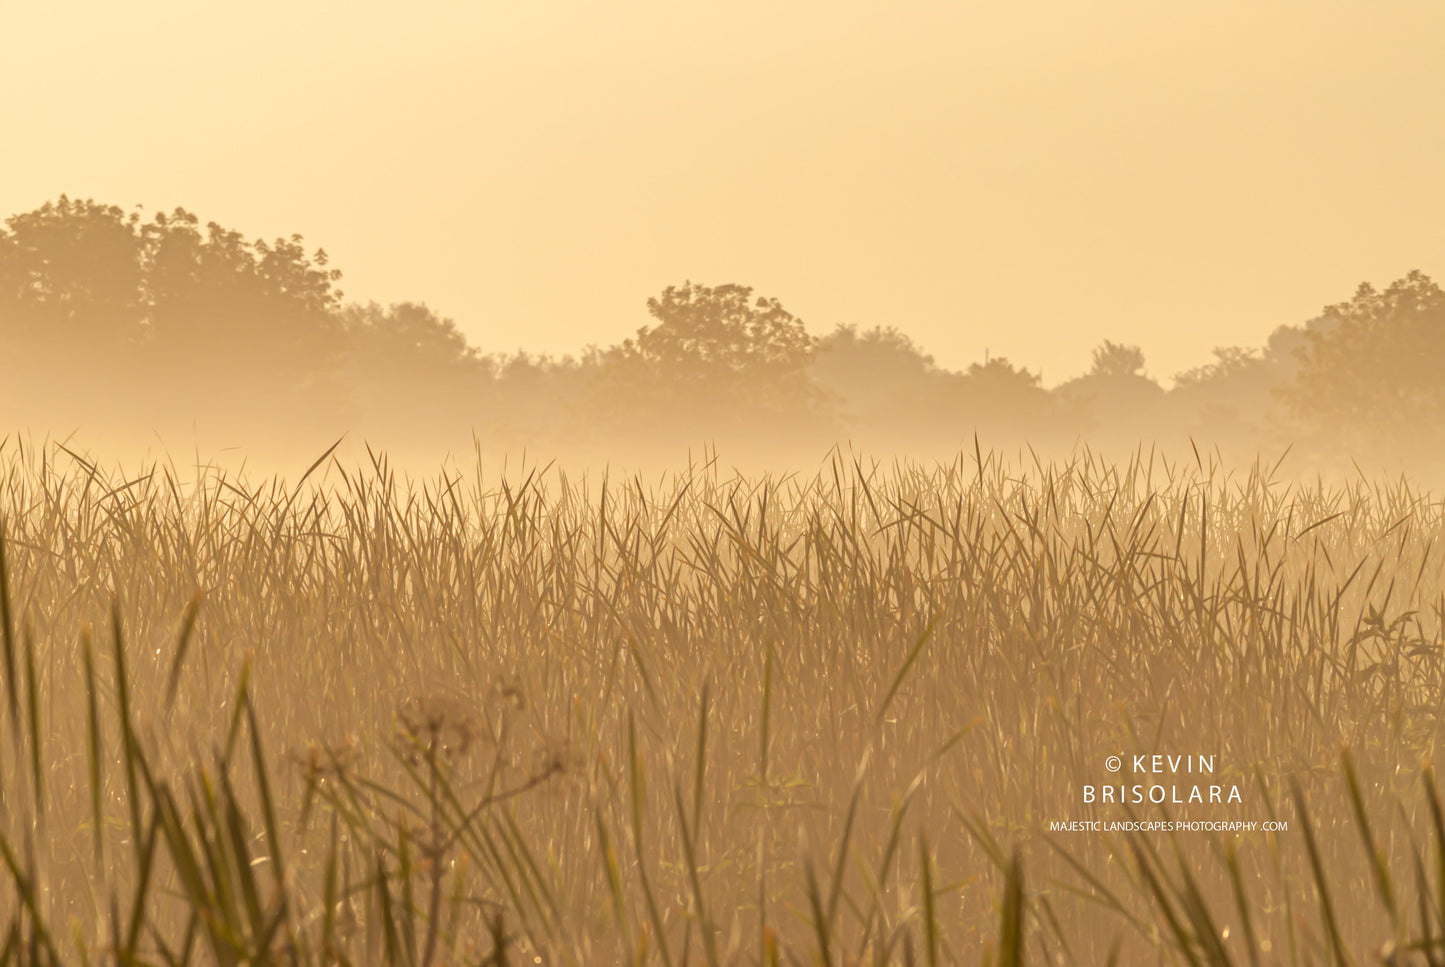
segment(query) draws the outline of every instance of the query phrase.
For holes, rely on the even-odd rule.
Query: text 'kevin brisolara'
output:
[[[1099,820],[1095,821],[1051,821],[1049,827],[1052,832],[1183,832],[1194,831],[1227,832],[1284,831],[1288,829],[1287,821],[1235,821]]]

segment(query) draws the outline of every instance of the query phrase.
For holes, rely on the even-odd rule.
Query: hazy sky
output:
[[[455,319],[481,349],[565,352],[616,342],[647,322],[644,301],[672,282],[740,282],[779,299],[819,334],[842,322],[901,327],[946,365],[963,367],[989,350],[1041,370],[1050,385],[1087,368],[1090,349],[1105,337],[1143,344],[1152,374],[1164,378],[1207,359],[1215,344],[1261,344],[1275,325],[1305,320],[1367,279],[1382,285],[1414,268],[1445,277],[1445,6],[1440,0],[1051,0],[1037,3],[633,0],[474,2],[0,2],[0,216],[28,210],[62,193],[151,210],[180,206],[254,237],[299,234],[330,252],[349,298],[424,301]]]

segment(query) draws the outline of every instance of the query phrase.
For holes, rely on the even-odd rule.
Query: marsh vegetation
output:
[[[160,464],[120,474],[60,447],[30,450],[11,441],[0,451],[5,603],[0,963],[659,963],[1296,963],[1445,960],[1445,835],[1429,766],[1440,733],[1445,507],[1404,483],[1312,486],[1274,478],[1268,465],[1233,473],[1194,453],[1178,464],[1147,453],[1119,464],[1084,453],[1052,466],[975,449],[949,465],[876,464],[839,451],[812,476],[742,477],[707,462],[658,479],[569,476],[557,467],[447,469],[426,480],[403,479],[379,453],[360,467],[325,458],[294,482]],[[1244,805],[1083,806],[1082,784],[1108,782],[1104,757],[1160,752],[1215,755],[1218,781],[1239,785]],[[1053,820],[1281,819],[1287,833],[1051,833]]]

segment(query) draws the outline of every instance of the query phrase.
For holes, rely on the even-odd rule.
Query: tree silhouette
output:
[[[373,302],[366,305],[352,305],[343,310],[341,317],[351,359],[365,381],[384,379],[412,382],[446,377],[457,372],[483,372],[489,369],[487,361],[470,345],[453,320],[441,317],[424,304],[404,302],[385,308]]]
[[[429,443],[473,432],[504,445],[611,445],[615,442],[731,441],[756,453],[759,442],[829,444],[856,433],[866,445],[922,451],[954,446],[980,428],[999,438],[1068,441],[1087,429],[1090,442],[1128,443],[1181,432],[1276,450],[1302,434],[1311,453],[1391,451],[1445,446],[1445,292],[1418,270],[1379,291],[1367,284],[1304,326],[1280,326],[1261,350],[1218,348],[1212,361],[1179,374],[1169,394],[1147,376],[1141,347],[1106,340],[1094,350],[1089,373],[1046,391],[1039,376],[1000,357],[960,372],[942,368],[899,329],[844,326],[817,340],[780,302],[738,284],[670,286],[646,302],[651,321],[623,343],[576,358],[481,356],[454,323],[421,304],[345,306],[324,250],[307,251],[300,236],[256,241],[179,208],[144,220],[139,212],[63,197],[0,224],[0,352],[11,365],[0,385],[0,413],[75,427],[110,418],[144,427],[210,417],[216,429],[294,426],[375,430]]]
[[[1104,377],[1113,377],[1142,375],[1145,361],[1143,350],[1138,346],[1116,343],[1107,340],[1093,351],[1090,375]]]
[[[401,303],[384,308],[376,303],[347,306],[340,314],[346,342],[345,381],[352,403],[365,429],[388,433],[388,440],[423,441],[461,436],[483,414],[496,409],[494,363],[472,348],[454,322],[419,303]]]
[[[751,287],[729,284],[712,287],[690,283],[669,287],[658,297],[648,299],[647,309],[658,324],[640,328],[635,336],[604,355],[597,379],[598,406],[615,417],[624,411],[672,433],[755,427],[760,419],[787,416],[799,427],[815,418],[820,397],[807,377],[814,346],[801,320],[791,314],[775,299],[754,296]]]
[[[118,365],[122,360],[116,355],[136,343],[143,333],[146,313],[143,279],[147,260],[135,213],[127,215],[119,208],[63,197],[36,210],[8,218],[0,235],[0,338],[15,352],[26,353],[35,364],[48,367],[62,363],[71,366],[89,361]]]
[[[324,370],[338,361],[343,334],[336,316],[342,293],[332,287],[341,274],[328,268],[324,249],[307,256],[299,234],[270,244],[260,240],[249,243],[238,233],[211,222],[202,233],[197,217],[180,208],[170,215],[160,214],[142,230],[151,267],[146,278],[155,351],[185,365],[223,356],[231,368],[247,374],[266,373],[272,382],[284,382]]]
[[[1145,357],[1141,347],[1106,341],[1094,350],[1091,370],[1084,376],[1068,381],[1056,388],[1055,396],[1070,414],[1070,420],[1079,430],[1090,430],[1090,442],[1127,444],[1131,440],[1154,437],[1163,427],[1159,405],[1164,397],[1164,389],[1144,374]]]
[[[938,412],[944,372],[936,366],[932,357],[923,353],[907,335],[892,327],[877,327],[861,332],[854,325],[839,325],[834,331],[816,341],[810,371],[812,380],[852,424],[868,426],[896,425],[911,415],[913,423],[918,423],[920,414]]]
[[[143,222],[140,213],[63,196],[35,210],[8,218],[0,232],[0,349],[27,364],[10,375],[7,404],[24,408],[46,424],[127,426],[146,434],[162,425],[192,427],[198,417],[210,428],[262,427],[284,415],[290,425],[321,422],[333,427],[346,413],[339,369],[346,343],[338,317],[341,296],[323,250],[308,255],[300,237],[250,242],[212,222],[202,231],[198,218],[182,209]]]
[[[994,356],[984,363],[973,363],[956,381],[956,404],[949,410],[964,415],[967,429],[987,435],[993,440],[1002,437],[1040,441],[1058,428],[1061,414],[1053,396],[1043,388],[1041,375],[1013,365],[1006,357]]]
[[[647,308],[659,325],[641,328],[635,338],[623,344],[623,352],[678,377],[703,379],[736,376],[796,377],[802,373],[812,355],[812,344],[801,321],[785,310],[778,300],[760,297],[753,301],[751,287],[731,284],[711,287],[686,282],[682,287],[670,286],[658,297],[648,299]]]
[[[1398,280],[1382,292],[1363,282],[1350,301],[1327,307],[1318,323],[1308,332],[1308,348],[1294,388],[1285,395],[1298,418],[1365,448],[1409,441],[1417,445],[1438,442],[1445,438],[1445,379],[1440,368],[1445,357],[1445,293],[1428,276],[1417,270]]]

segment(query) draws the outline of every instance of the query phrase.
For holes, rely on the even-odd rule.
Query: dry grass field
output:
[[[1327,485],[1276,478],[1267,464],[1231,473],[1196,456],[1041,464],[970,450],[949,465],[879,465],[838,452],[813,476],[737,477],[709,463],[654,480],[476,468],[408,482],[379,454],[360,468],[323,458],[302,480],[262,479],[160,464],[121,474],[60,448],[11,443],[0,449],[4,651],[0,752],[0,967],[40,964],[886,964],[1198,964],[1445,963],[1445,827],[1429,768],[1441,732],[1445,506],[1404,482]],[[1129,776],[1135,756],[1204,756],[1232,803],[1100,803],[1106,783],[1194,785],[1196,775]],[[1056,829],[1064,822],[1279,822],[1282,831]]]

